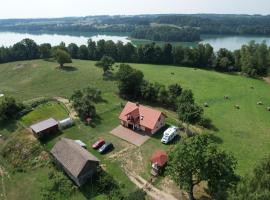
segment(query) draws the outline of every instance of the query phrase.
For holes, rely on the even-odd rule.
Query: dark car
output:
[[[92,148],[97,149],[104,145],[105,143],[106,142],[102,139],[99,139],[99,140],[95,142],[92,146]]]
[[[102,146],[100,147],[98,151],[102,154],[107,152],[113,148],[113,144],[111,142],[107,142]]]

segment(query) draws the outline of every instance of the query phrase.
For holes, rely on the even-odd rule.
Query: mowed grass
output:
[[[42,104],[37,107],[32,111],[26,115],[23,116],[20,120],[24,125],[29,126],[35,123],[45,120],[49,118],[54,118],[55,120],[59,120],[64,119],[68,117],[68,114],[64,106],[64,105],[61,104],[57,102],[47,102],[49,103]]]
[[[194,93],[196,101],[201,105],[205,102],[209,103],[209,108],[205,108],[205,115],[211,119],[217,131],[205,130],[203,132],[210,132],[215,136],[215,140],[222,148],[233,153],[238,161],[237,172],[242,175],[250,171],[256,163],[270,153],[270,112],[266,111],[266,107],[270,105],[270,85],[262,81],[235,75],[224,74],[211,71],[182,67],[157,65],[135,64],[130,64],[144,73],[146,80],[155,81],[168,85],[174,83],[179,83],[186,89],[192,89]],[[80,89],[90,85],[99,88],[102,92],[104,98],[107,102],[97,105],[97,110],[102,119],[97,123],[95,128],[90,129],[88,128],[84,129],[85,135],[79,131],[78,137],[82,137],[90,143],[95,139],[97,135],[109,137],[109,139],[114,140],[108,133],[112,128],[118,124],[118,115],[121,110],[119,107],[120,102],[125,102],[117,97],[117,85],[115,81],[102,78],[102,69],[94,66],[95,62],[89,61],[74,60],[72,64],[64,70],[59,70],[56,63],[37,60],[32,61],[16,62],[0,65],[0,90],[5,94],[12,95],[21,100],[27,100],[39,97],[70,96],[75,89]],[[159,138],[151,140],[141,147],[143,152],[150,154],[154,148],[164,148],[159,142]],[[175,122],[175,117],[174,113],[170,113],[169,122]],[[261,100],[265,105],[259,107],[256,103]],[[73,133],[66,132],[67,136],[75,136],[75,129]],[[231,100],[225,100],[223,95],[228,95]],[[239,110],[233,109],[236,104],[240,106]],[[114,71],[118,70],[115,66]],[[253,85],[254,89],[249,88]]]

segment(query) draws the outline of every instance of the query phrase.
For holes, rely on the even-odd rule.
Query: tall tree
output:
[[[43,43],[45,44],[42,44],[39,46],[40,56],[42,59],[46,59],[51,57],[51,48],[52,50],[51,44],[47,43]]]
[[[176,146],[173,151],[169,154],[169,160],[168,164],[167,171],[171,178],[185,190],[188,192],[189,198],[190,200],[194,200],[194,196],[193,192],[194,186],[198,185],[203,181],[207,181],[208,185],[207,190],[211,196],[220,191],[225,191],[235,185],[238,179],[238,178],[234,171],[235,170],[236,162],[235,158],[230,154],[218,149],[217,146],[213,145],[208,135],[198,135],[193,137],[182,140]]]
[[[119,69],[116,75],[116,76],[118,80],[119,95],[125,98],[135,98],[139,97],[143,80],[144,75],[143,74],[141,71],[134,69],[128,65],[126,64],[120,64]]]
[[[72,58],[77,59],[78,58],[78,54],[79,48],[77,45],[78,44],[72,43],[70,43],[67,48],[69,53],[70,54]]]
[[[177,111],[178,117],[181,122],[186,124],[186,133],[188,134],[190,124],[195,124],[199,122],[202,118],[203,113],[203,109],[194,102],[193,94],[191,90],[184,90],[182,94],[180,96],[177,102]]]
[[[266,200],[270,199],[270,155],[263,160],[259,163],[257,165],[250,174],[246,175],[242,179],[238,184],[235,190],[230,194],[229,199],[232,200],[248,200],[246,199],[255,200]]]
[[[104,75],[109,71],[114,64],[115,63],[114,59],[108,56],[103,56],[101,59],[101,60],[96,63],[96,66],[104,68],[103,69]]]
[[[54,56],[56,60],[60,65],[61,69],[63,67],[65,63],[72,63],[71,57],[69,53],[63,50],[59,49],[58,49],[54,52]]]

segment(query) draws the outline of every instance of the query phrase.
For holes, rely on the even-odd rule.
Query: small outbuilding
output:
[[[74,122],[73,121],[71,118],[67,118],[65,119],[64,119],[60,121],[59,122],[59,126],[62,128],[66,128],[72,126]]]
[[[30,127],[34,135],[38,138],[40,138],[47,134],[49,134],[55,132],[59,130],[58,123],[55,119],[51,118],[46,120],[45,120],[31,126]]]
[[[151,157],[150,159],[152,167],[151,172],[151,173],[153,176],[157,176],[160,173],[167,163],[168,159],[167,153],[165,151],[161,150],[157,150]]]
[[[51,151],[51,153],[53,157],[56,164],[63,169],[66,173],[74,182],[77,186],[81,186],[90,178],[96,173],[99,166],[99,162],[100,162],[97,158],[82,147],[75,141],[70,139],[65,138],[61,138],[55,145]]]

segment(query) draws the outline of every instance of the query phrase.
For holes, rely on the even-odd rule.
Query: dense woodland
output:
[[[174,47],[169,43],[162,46],[157,45],[154,43],[143,45],[136,47],[130,43],[124,44],[121,42],[114,43],[113,41],[108,41],[102,40],[95,42],[90,39],[86,45],[77,46],[77,45],[73,43],[66,45],[63,43],[57,46],[53,47],[49,44],[45,44],[37,45],[32,39],[25,39],[9,47],[0,47],[0,63],[23,60],[39,59],[40,58],[45,59],[53,57],[60,51],[56,51],[60,49],[69,53],[73,59],[95,60],[99,60],[104,56],[108,56],[112,58],[117,62],[122,62],[155,64],[180,65],[206,69],[211,69],[224,72],[241,72],[246,75],[254,77],[259,76],[265,76],[268,74],[270,66],[270,48],[264,43],[258,44],[254,42],[244,45],[238,50],[232,52],[226,49],[221,49],[217,52],[214,52],[213,47],[208,44],[200,44],[195,48],[179,46]]]
[[[200,34],[221,34],[254,35],[270,35],[270,16],[254,15],[234,15],[204,14],[182,15],[173,15],[149,15],[127,16],[98,16],[76,17],[63,18],[43,19],[10,19],[0,20],[0,30],[5,31],[33,31],[42,32],[46,31],[61,32],[107,32],[130,33],[139,27],[144,26],[150,28],[151,30],[152,24],[167,25],[173,25],[181,28],[186,27],[198,29]]]
[[[186,42],[190,42],[199,41],[200,39],[200,34],[198,30],[199,29],[191,28],[183,28],[167,26],[161,26],[151,27],[143,26],[145,27],[140,27],[135,29],[131,34],[132,39],[133,38],[140,39],[145,39],[155,41],[178,42],[176,41]]]

